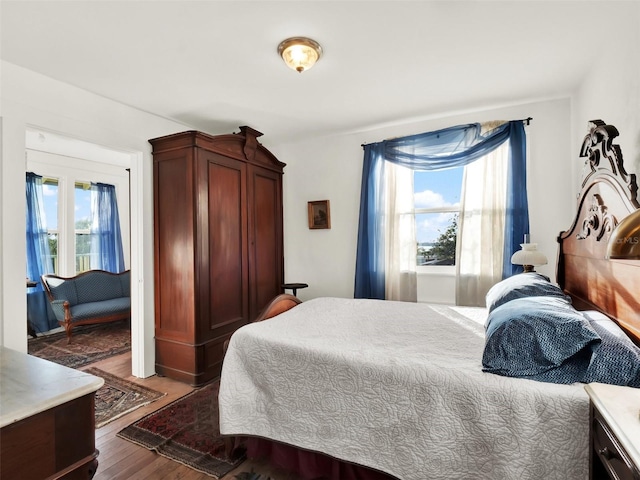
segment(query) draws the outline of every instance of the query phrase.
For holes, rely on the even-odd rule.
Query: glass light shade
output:
[[[537,250],[537,243],[523,243],[521,244],[522,249],[514,253],[511,258],[511,263],[517,265],[523,265],[525,272],[534,271],[534,266],[543,265],[548,263],[547,257],[541,252]]]
[[[322,54],[322,47],[315,41],[305,37],[293,37],[282,41],[278,47],[278,52],[288,66],[300,73],[311,68],[320,58]]]
[[[619,223],[613,231],[608,242],[606,256],[607,259],[617,259],[640,260],[640,209],[626,217]]]

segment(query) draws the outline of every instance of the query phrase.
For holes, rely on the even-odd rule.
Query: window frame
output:
[[[74,255],[75,275],[82,273],[91,269],[91,251],[87,256],[89,257],[88,262],[89,266],[87,270],[79,270],[78,267],[79,263],[78,242],[78,235],[88,235],[89,241],[91,243],[91,227],[82,229],[76,228],[78,220],[75,215],[76,210],[78,207],[76,200],[77,199],[76,190],[80,188],[83,190],[91,190],[91,182],[76,180],[74,184],[74,219],[73,223],[74,231]],[[89,196],[89,208],[91,208],[91,196]]]
[[[46,178],[58,180],[58,275],[65,277],[71,277],[76,275],[76,258],[75,201],[75,185],[79,183],[84,184],[101,182],[115,185],[120,216],[120,224],[125,260],[125,268],[129,268],[129,250],[130,246],[129,219],[129,175],[126,169],[118,166],[104,164],[100,162],[31,149],[26,149],[26,171],[32,171]]]
[[[56,220],[57,228],[50,228],[47,221],[47,240],[48,242],[51,235],[55,235],[56,239],[56,252],[55,256],[51,255],[51,258],[54,274],[60,275],[60,207],[60,185],[61,179],[53,176],[43,176],[42,180],[43,186],[48,185],[55,185],[56,189],[57,205]]]
[[[456,275],[456,265],[418,265],[416,261],[415,269],[417,274],[421,274],[433,276],[443,276],[450,277]],[[459,201],[457,207],[452,205],[437,207],[424,207],[416,208],[414,200],[413,216],[414,214],[414,222],[417,215],[422,214],[457,213],[459,217],[462,209]],[[464,178],[463,176],[460,185],[460,194],[462,197],[462,190]],[[415,239],[416,247],[416,257],[417,259],[418,238]],[[421,171],[414,171],[414,179],[416,173],[425,173]],[[456,243],[458,240],[458,232],[456,232]],[[460,170],[465,168],[461,165]],[[456,263],[457,261],[457,254],[456,256]]]

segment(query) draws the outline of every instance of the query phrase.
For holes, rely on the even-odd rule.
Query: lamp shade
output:
[[[537,250],[537,243],[523,243],[521,245],[522,249],[514,253],[511,258],[511,263],[517,265],[523,265],[525,272],[534,271],[533,266],[544,265],[548,263],[547,257],[541,252]]]
[[[606,256],[607,259],[617,259],[640,260],[640,209],[626,217],[619,223],[613,231],[608,242]]]
[[[322,47],[314,40],[304,37],[292,37],[281,42],[278,47],[278,53],[289,67],[301,73],[311,68],[320,58],[322,54]]]

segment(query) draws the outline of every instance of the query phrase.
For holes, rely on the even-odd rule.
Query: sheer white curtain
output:
[[[461,199],[461,211],[458,223],[457,259],[456,264],[456,305],[485,306],[485,297],[488,290],[502,279],[506,199],[507,171],[509,152],[509,146],[506,142],[491,153],[465,167]]]
[[[417,245],[415,235],[413,170],[408,168],[396,165],[390,162],[384,162],[386,186],[385,259],[386,264],[385,299],[413,302],[417,302],[417,287],[416,264]]]

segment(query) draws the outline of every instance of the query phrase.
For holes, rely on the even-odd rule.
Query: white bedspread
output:
[[[484,340],[484,319],[458,308],[387,301],[321,298],[306,302],[270,320],[244,326],[233,334],[224,362],[220,390],[220,429],[223,434],[262,436],[388,472],[401,479],[566,480],[588,478],[588,398],[581,385],[559,385],[502,377],[480,371]]]

